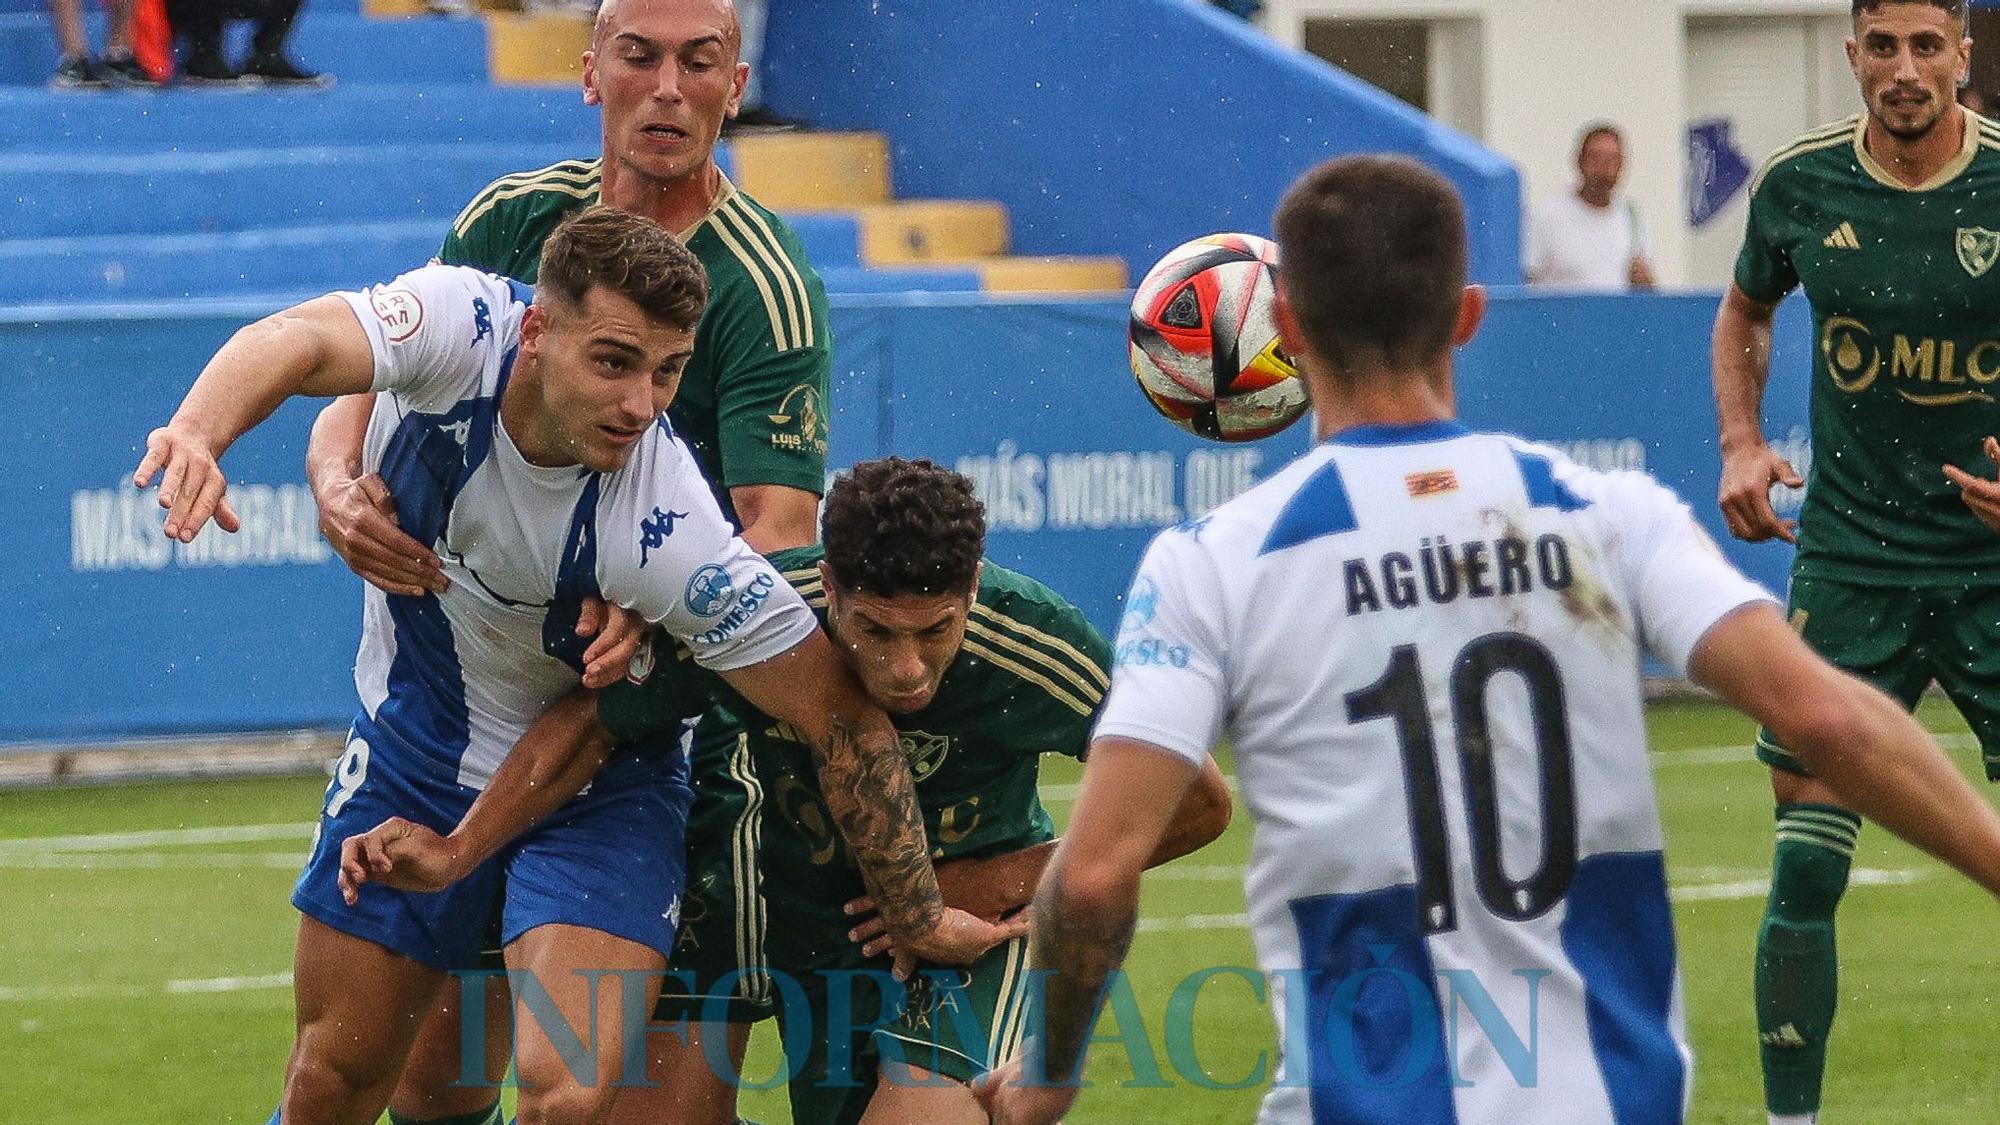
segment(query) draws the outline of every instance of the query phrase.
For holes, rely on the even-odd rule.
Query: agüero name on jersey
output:
[[[1344,562],[1344,582],[1348,615],[1413,607],[1422,603],[1447,604],[1462,597],[1477,598],[1520,595],[1538,590],[1561,591],[1575,581],[1567,543],[1561,535],[1551,532],[1531,541],[1514,535],[1455,543],[1445,536],[1423,537],[1415,551],[1390,551],[1376,559],[1356,558]]]

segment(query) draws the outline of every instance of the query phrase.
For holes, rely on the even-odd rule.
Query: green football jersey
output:
[[[717,489],[724,512],[736,519],[727,488],[763,484],[786,485],[820,495],[825,477],[831,351],[824,286],[788,225],[725,180],[711,212],[679,236],[702,263],[708,275],[709,303],[696,332],[695,350],[668,415]],[[600,161],[593,158],[503,177],[478,194],[457,218],[439,253],[441,259],[533,283],[538,275],[542,242],[564,217],[599,201]]]
[[[1752,184],[1748,229],[1735,271],[1736,284],[1754,300],[1775,301],[1802,285],[1812,307],[1816,344],[1809,405],[1813,454],[1799,540],[1798,575],[1864,584],[1941,585],[2000,583],[2000,536],[1977,521],[1941,471],[1945,462],[1990,475],[1980,441],[2000,430],[2000,268],[2000,125],[1968,113],[1963,149],[1933,180],[1915,189],[1904,187],[1863,148],[1866,117],[1858,116],[1807,134],[1773,157]]]
[[[1053,829],[1037,791],[1039,756],[1047,751],[1081,757],[1109,680],[1110,645],[1079,611],[1041,583],[986,561],[962,648],[930,704],[916,713],[892,716],[910,765],[935,860],[1009,853],[1053,838]],[[774,921],[768,938],[772,964],[791,972],[851,962],[859,953],[844,935],[851,924],[841,907],[866,891],[820,793],[809,745],[797,730],[762,715],[689,660],[662,658],[640,682],[619,684],[600,693],[600,718],[621,742],[659,734],[715,699],[738,715],[766,799],[761,863]],[[817,565],[824,551],[817,545],[775,553],[772,560],[824,620],[827,600]]]

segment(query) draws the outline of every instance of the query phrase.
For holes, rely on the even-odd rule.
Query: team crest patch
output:
[[[778,411],[767,416],[773,427],[770,439],[773,448],[798,452],[808,452],[824,455],[827,450],[828,425],[818,389],[812,384],[800,384],[793,387],[781,401]]]
[[[1413,499],[1453,492],[1459,488],[1459,482],[1454,470],[1446,469],[1408,474],[1405,478],[1406,486],[1409,494]]]
[[[384,324],[389,340],[393,343],[401,343],[413,337],[421,327],[424,315],[423,305],[415,293],[405,289],[377,290],[370,294],[370,303],[379,320]]]
[[[2000,232],[1979,227],[1958,229],[1955,242],[1958,260],[1971,277],[1978,278],[1987,273],[2000,259]]]
[[[900,746],[910,766],[913,779],[919,783],[932,774],[942,765],[950,750],[950,736],[930,734],[926,731],[899,731]]]
[[[712,617],[722,612],[735,593],[732,579],[726,570],[718,565],[710,564],[702,567],[691,577],[686,589],[685,600],[689,610],[700,617]]]

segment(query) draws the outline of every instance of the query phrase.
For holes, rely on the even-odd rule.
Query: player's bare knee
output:
[[[562,1081],[533,1090],[523,1089],[518,1108],[518,1125],[599,1125],[609,1114],[618,1089],[612,1082],[585,1084],[566,1076]]]

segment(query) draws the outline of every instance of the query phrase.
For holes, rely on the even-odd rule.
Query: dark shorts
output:
[[[654,1018],[661,1023],[712,1018],[722,1011],[730,1023],[755,1023],[774,1014],[773,986],[765,969],[766,902],[759,861],[764,794],[753,768],[747,737],[736,728],[705,716],[694,738],[695,797],[687,828],[688,868],[679,939],[669,959],[673,975],[666,979]],[[712,995],[723,1000],[708,1004]]]
[[[400,750],[359,720],[328,788],[311,853],[292,894],[295,907],[324,924],[440,970],[473,968],[495,920],[505,943],[542,924],[568,924],[598,930],[671,954],[686,872],[684,837],[690,794],[683,763],[601,780],[450,888],[429,895],[365,885],[355,906],[346,905],[337,886],[341,844],[395,815],[445,833],[453,830],[479,792],[459,783],[451,767]]]
[[[2000,780],[2000,587],[1907,587],[1865,586],[1819,578],[1794,577],[1789,594],[1789,618],[1808,645],[1833,664],[1871,683],[1912,710],[1933,680],[1946,692],[1979,740],[1988,780]],[[1809,777],[1807,768],[1767,730],[1759,728],[1756,741],[1757,756],[1770,767]]]
[[[884,973],[800,973],[807,1027],[794,1026],[798,1005],[789,1003],[779,1009],[788,1052],[803,1057],[789,1089],[795,1125],[851,1125],[859,1121],[880,1082],[883,1060],[893,1058],[910,1067],[965,1084],[1017,1055],[1033,1001],[1025,937],[997,946],[968,968],[926,968],[900,987]],[[835,989],[844,990],[844,999],[831,995]]]

